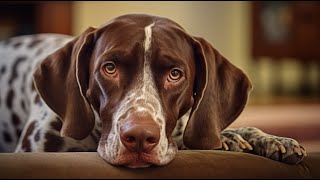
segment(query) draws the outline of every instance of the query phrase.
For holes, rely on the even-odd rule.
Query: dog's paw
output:
[[[289,164],[297,164],[302,161],[305,156],[307,155],[305,149],[295,140],[291,138],[282,137],[274,136],[270,135],[263,138],[259,141],[257,143],[258,146],[256,147],[255,151],[258,151],[258,153],[263,155],[268,158],[279,161]]]
[[[252,146],[245,140],[240,135],[230,131],[226,130],[221,133],[222,149],[228,151],[245,152],[253,150]]]

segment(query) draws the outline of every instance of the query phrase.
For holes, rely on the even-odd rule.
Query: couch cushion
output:
[[[211,150],[186,150],[178,152],[175,158],[170,164],[160,167],[153,167],[138,169],[131,169],[123,167],[116,167],[111,165],[106,162],[95,152],[79,152],[57,153],[4,153],[0,154],[0,178],[85,178],[89,179],[96,178],[185,178],[320,178],[320,153],[310,153],[299,165],[289,165],[262,157],[250,154],[225,151]]]

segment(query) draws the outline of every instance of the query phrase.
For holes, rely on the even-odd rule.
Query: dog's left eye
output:
[[[176,81],[180,80],[180,79],[182,76],[183,75],[182,70],[178,69],[179,68],[175,68],[171,70],[168,77],[168,81],[172,82],[176,82]]]
[[[108,62],[104,65],[104,69],[106,73],[112,75],[116,73],[116,65],[112,62]]]

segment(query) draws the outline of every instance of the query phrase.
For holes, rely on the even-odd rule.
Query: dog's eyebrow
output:
[[[187,66],[186,62],[183,58],[173,54],[169,53],[161,53],[160,55],[159,53],[158,59],[160,60],[161,64],[165,64],[167,66],[178,66],[184,68]]]
[[[105,52],[96,58],[95,68],[98,68],[99,66],[107,61],[112,61],[116,63],[124,64],[128,64],[128,65],[136,63],[136,60],[130,56],[130,52],[127,51],[122,49],[115,49],[113,50],[112,50]]]
[[[97,60],[99,61],[108,59],[110,60],[114,59],[113,60],[121,59],[119,58],[122,57],[124,54],[129,53],[124,50],[120,50],[118,49],[116,50],[109,50],[104,52],[99,56],[98,56]]]

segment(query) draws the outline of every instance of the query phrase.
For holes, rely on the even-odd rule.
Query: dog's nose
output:
[[[120,127],[120,137],[121,141],[126,148],[131,151],[138,152],[148,152],[152,150],[159,142],[160,136],[160,130],[158,126],[154,123],[150,121],[140,120],[129,120]]]

